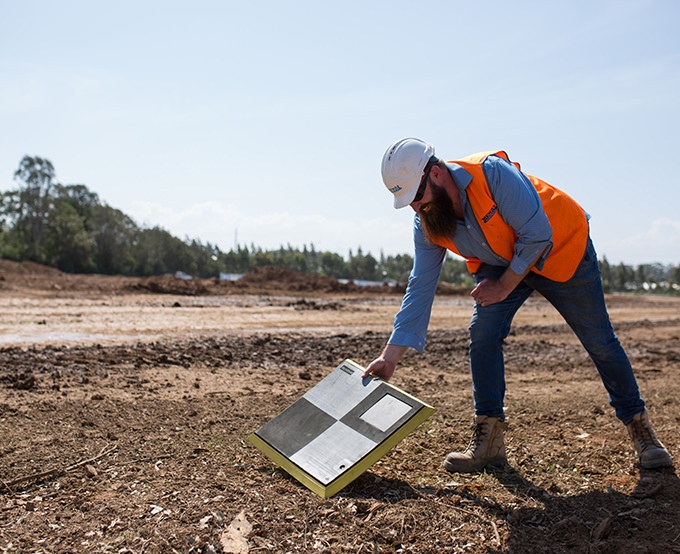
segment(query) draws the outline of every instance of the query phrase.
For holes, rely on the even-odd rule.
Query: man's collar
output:
[[[461,192],[464,192],[472,180],[472,175],[466,170],[462,167],[455,163],[451,162],[447,162],[446,166],[450,173],[456,185]]]

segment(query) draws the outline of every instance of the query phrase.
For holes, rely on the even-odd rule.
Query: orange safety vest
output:
[[[572,277],[584,254],[589,232],[586,214],[578,203],[561,190],[531,175],[524,174],[531,182],[537,191],[544,210],[551,225],[553,246],[541,270],[534,267],[530,270],[557,282],[565,282]],[[451,162],[459,165],[472,175],[472,180],[466,189],[466,193],[476,219],[491,249],[498,255],[509,261],[512,259],[517,236],[513,229],[502,219],[491,193],[481,164],[489,155],[497,155],[510,162],[508,155],[503,151],[478,153]],[[482,264],[481,260],[467,257],[466,262],[469,271],[474,274]],[[462,256],[451,239],[445,239],[436,243]],[[519,170],[521,165],[511,161]]]

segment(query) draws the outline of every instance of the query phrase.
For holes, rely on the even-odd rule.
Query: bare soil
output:
[[[385,287],[367,289],[283,271],[261,270],[237,282],[68,275],[33,264],[0,261],[0,553],[206,553],[218,552],[325,553],[680,553],[680,483],[674,469],[641,471],[624,427],[616,420],[592,363],[554,310],[539,297],[532,297],[519,313],[506,346],[509,467],[473,475],[449,474],[439,466],[447,452],[467,445],[472,412],[467,355],[467,325],[472,305],[467,295],[445,286],[435,305],[426,353],[408,353],[392,382],[438,408],[434,415],[353,483],[331,499],[321,499],[271,463],[244,439],[296,400],[347,357],[367,365],[382,349],[401,299],[401,290]],[[680,451],[680,380],[680,297],[608,296],[611,318],[633,364],[657,434],[675,457]]]

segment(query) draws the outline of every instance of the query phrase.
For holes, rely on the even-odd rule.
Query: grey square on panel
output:
[[[335,423],[335,419],[303,398],[302,397],[273,420],[266,424],[257,432],[260,437],[287,457],[291,456],[329,428]]]

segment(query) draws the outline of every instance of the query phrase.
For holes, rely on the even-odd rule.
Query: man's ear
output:
[[[442,168],[438,165],[433,165],[431,169],[430,170],[430,179],[433,179],[438,186],[442,186],[441,180],[442,172]]]

